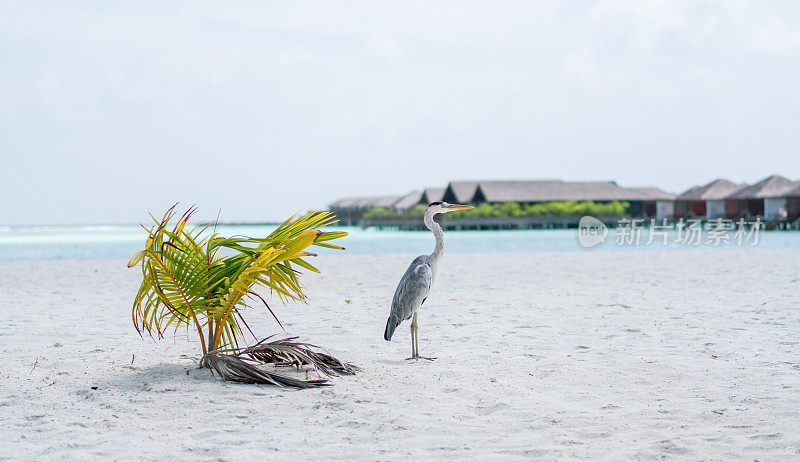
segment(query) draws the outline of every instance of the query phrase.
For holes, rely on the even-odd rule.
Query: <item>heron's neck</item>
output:
[[[439,224],[434,221],[434,213],[426,213],[424,217],[424,222],[427,228],[433,232],[436,241],[435,248],[431,256],[432,260],[437,263],[444,253],[444,242],[443,231]]]

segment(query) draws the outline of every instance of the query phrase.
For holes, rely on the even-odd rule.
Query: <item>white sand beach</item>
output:
[[[408,323],[403,323],[390,344],[381,338],[395,285],[413,256],[325,256],[315,260],[323,275],[304,275],[311,299],[309,305],[272,303],[287,330],[363,368],[358,376],[334,378],[332,387],[302,391],[226,383],[195,367],[200,346],[184,332],[160,341],[140,338],[131,324],[130,307],[141,277],[138,269],[128,270],[122,261],[13,262],[0,264],[0,352],[0,459],[135,459],[262,460],[291,459],[386,460],[451,458],[492,459],[739,459],[784,460],[800,458],[800,272],[798,251],[745,250],[655,252],[488,254],[446,254],[431,294],[420,313],[420,354],[439,358],[435,361],[406,362],[410,352]],[[281,332],[265,309],[248,313],[252,329],[261,336]]]

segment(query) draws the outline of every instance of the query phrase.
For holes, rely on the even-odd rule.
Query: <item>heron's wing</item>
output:
[[[408,319],[413,313],[416,308],[420,306],[427,296],[431,287],[432,277],[432,270],[426,256],[420,256],[413,261],[401,279],[395,292],[392,302],[391,313],[390,315],[396,319],[398,324],[403,320]]]

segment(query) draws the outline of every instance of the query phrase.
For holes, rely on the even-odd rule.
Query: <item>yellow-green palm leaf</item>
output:
[[[225,238],[209,232],[210,227],[191,227],[188,222],[195,210],[191,208],[172,224],[176,209],[173,205],[160,220],[154,217],[154,226],[147,228],[148,238],[144,249],[134,254],[127,266],[141,265],[143,280],[134,302],[132,317],[137,331],[162,336],[168,327],[178,330],[181,326],[198,331],[204,355],[210,351],[233,346],[242,338],[244,321],[240,312],[253,299],[264,301],[256,291],[259,287],[267,288],[282,301],[291,300],[306,300],[294,265],[312,271],[319,271],[303,258],[312,255],[306,249],[312,245],[337,249],[343,248],[329,242],[347,235],[343,232],[324,232],[318,229],[338,221],[330,212],[310,212],[300,217],[293,216],[264,238],[239,237]]]

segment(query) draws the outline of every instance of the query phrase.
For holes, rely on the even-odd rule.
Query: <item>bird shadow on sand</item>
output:
[[[380,359],[374,362],[380,364],[390,366],[397,366],[410,365],[421,364],[425,363],[428,364],[432,364],[437,361],[428,360],[427,358],[420,358],[418,359],[399,359],[395,360],[385,359]]]
[[[408,361],[402,360],[381,359],[374,361],[378,364],[394,366],[398,366],[403,365],[408,363]]]

